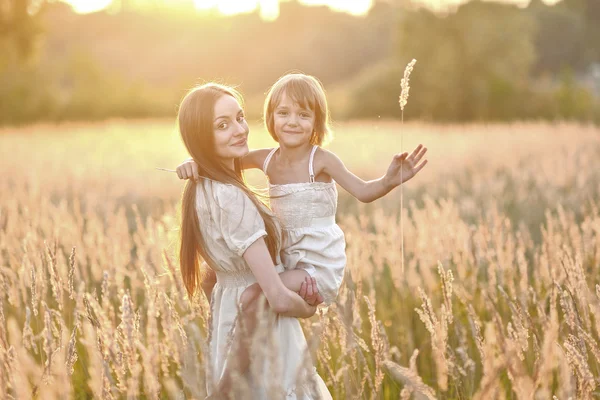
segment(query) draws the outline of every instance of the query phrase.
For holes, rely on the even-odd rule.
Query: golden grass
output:
[[[596,398],[600,374],[600,167],[600,131],[588,126],[532,124],[443,126],[372,121],[336,125],[336,138],[330,146],[354,172],[368,179],[383,174],[393,154],[400,151],[400,129],[404,129],[405,151],[422,142],[429,148],[429,166],[404,188],[408,206],[404,211],[406,271],[400,271],[399,192],[366,206],[341,193],[338,219],[347,236],[348,274],[337,303],[325,313],[303,322],[308,339],[321,339],[316,355],[318,367],[335,398],[417,399],[496,398]],[[15,398],[136,398],[203,398],[205,377],[202,365],[206,339],[207,303],[203,297],[189,303],[176,264],[177,204],[183,185],[173,174],[157,171],[153,167],[174,168],[186,155],[171,121],[112,122],[101,124],[41,125],[0,131],[0,290],[0,392]],[[252,147],[273,145],[261,128],[253,126]],[[260,173],[254,172],[249,180],[262,184]]]

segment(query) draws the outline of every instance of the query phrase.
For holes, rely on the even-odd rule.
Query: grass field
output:
[[[380,399],[501,399],[600,398],[600,154],[600,130],[591,126],[536,124],[448,126],[367,121],[337,124],[330,149],[338,154],[352,171],[367,179],[382,175],[394,153],[399,152],[402,132],[405,151],[423,142],[428,148],[429,165],[404,188],[405,269],[401,268],[400,237],[400,189],[366,206],[341,191],[337,218],[347,237],[348,273],[337,303],[325,313],[303,322],[307,338],[321,337],[317,367],[336,399],[357,398]],[[208,306],[203,296],[191,304],[185,295],[176,260],[179,197],[183,186],[173,173],[157,171],[155,167],[173,168],[187,156],[172,121],[114,122],[0,129],[0,392],[14,398],[204,398],[202,355]],[[252,127],[251,147],[274,145],[259,125]],[[257,185],[265,185],[260,173],[252,172],[248,180]]]

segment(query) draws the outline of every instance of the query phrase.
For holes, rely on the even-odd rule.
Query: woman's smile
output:
[[[246,145],[247,141],[247,137],[244,138],[233,143],[232,146],[238,147],[242,147]]]

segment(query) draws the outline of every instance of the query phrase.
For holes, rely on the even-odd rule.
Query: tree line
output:
[[[367,16],[355,17],[322,7],[307,7],[295,2],[281,3],[280,17],[274,21],[261,21],[258,12],[227,17],[197,15],[189,12],[124,8],[121,12],[108,11],[82,15],[76,14],[64,3],[41,0],[9,0],[0,11],[0,79],[0,124],[15,124],[43,120],[90,120],[114,117],[173,117],[179,100],[192,84],[206,80],[217,80],[238,85],[247,98],[250,117],[260,117],[262,99],[269,85],[286,72],[297,70],[318,76],[327,88],[335,119],[356,118],[399,117],[399,85],[405,65],[415,57],[418,61],[411,79],[411,96],[405,117],[437,121],[549,119],[570,119],[600,122],[600,40],[600,2],[593,0],[565,0],[552,7],[535,0],[525,9],[498,3],[471,1],[448,15],[440,15],[406,2],[377,2]]]

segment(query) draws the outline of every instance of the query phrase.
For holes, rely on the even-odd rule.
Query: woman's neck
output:
[[[228,157],[227,159],[223,159],[222,162],[225,167],[226,168],[232,171],[235,171],[235,159],[233,158],[229,159]]]

